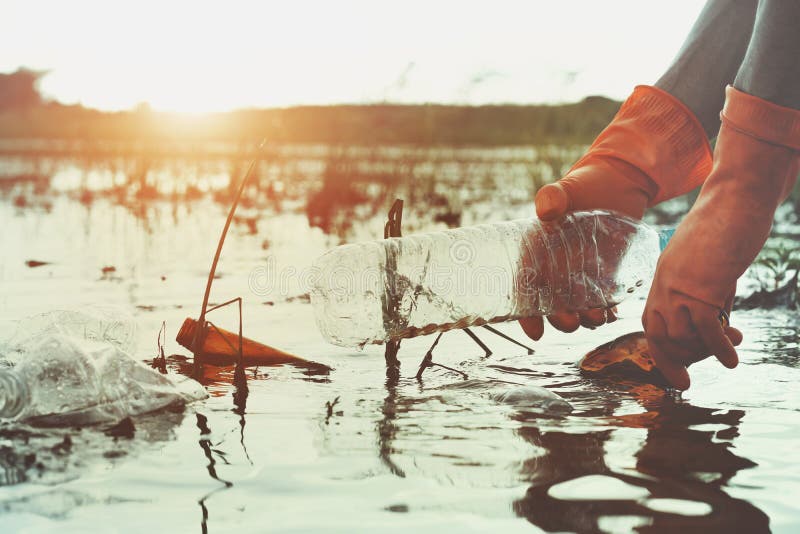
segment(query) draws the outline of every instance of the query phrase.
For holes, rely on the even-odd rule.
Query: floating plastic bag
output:
[[[0,345],[0,419],[11,419],[44,426],[67,426],[114,422],[126,417],[147,413],[170,407],[177,407],[208,396],[202,386],[190,379],[174,380],[151,369],[131,356],[136,336],[135,322],[129,316],[108,310],[52,312],[23,320],[13,336]]]

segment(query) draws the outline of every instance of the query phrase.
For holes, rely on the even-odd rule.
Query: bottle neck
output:
[[[0,372],[0,419],[14,419],[19,416],[28,403],[29,397],[29,391],[24,381],[11,369],[2,369]]]

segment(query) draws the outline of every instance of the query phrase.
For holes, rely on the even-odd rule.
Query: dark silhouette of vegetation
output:
[[[273,142],[304,143],[452,145],[500,145],[589,143],[610,120],[618,108],[617,102],[597,97],[579,103],[555,106],[493,105],[482,106],[412,105],[379,104],[369,105],[313,106],[214,113],[201,117],[141,110],[124,112],[106,113],[81,107],[51,103],[33,108],[11,108],[0,113],[0,138],[25,138],[131,140],[165,139],[243,141],[265,137]]]
[[[16,72],[9,74],[0,73],[0,112],[8,110],[25,110],[42,104],[43,100],[37,88],[37,83],[43,73],[33,71],[26,69],[18,69]]]
[[[781,242],[773,245],[768,243],[754,262],[755,269],[754,274],[762,287],[745,298],[737,298],[734,304],[737,309],[772,309],[781,307],[793,310],[797,309],[800,296],[798,289],[798,278],[800,274],[800,254],[796,248],[794,241],[790,245],[785,242]]]
[[[155,112],[145,105],[130,111],[109,113],[77,106],[44,101],[35,87],[42,73],[22,69],[12,74],[0,74],[0,138],[7,138],[157,142],[165,140],[249,142],[263,137],[273,143],[314,143],[354,145],[394,144],[411,145],[468,145],[587,144],[607,124],[619,107],[619,103],[603,97],[589,97],[578,103],[561,105],[513,105],[455,106],[434,104],[404,105],[386,103],[365,105],[301,106],[277,109],[249,109],[224,113],[197,115]]]

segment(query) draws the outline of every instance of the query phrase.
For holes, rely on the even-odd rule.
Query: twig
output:
[[[211,288],[223,245],[237,207],[243,193],[244,189],[258,162],[262,151],[266,143],[265,139],[258,147],[258,154],[251,162],[244,176],[241,181],[236,195],[231,206],[217,246],[216,252],[210,269],[199,318],[197,322],[202,327],[197,329],[192,345],[192,351],[194,355],[195,366],[197,371],[198,359],[197,357],[200,350],[205,332],[205,319]]]
[[[401,237],[401,230],[403,207],[404,203],[402,199],[396,199],[393,204],[388,213],[387,221],[384,227],[384,240],[393,237]],[[386,342],[385,352],[386,374],[388,379],[396,382],[399,378],[400,372],[400,362],[397,356],[400,346],[400,340],[395,340]],[[396,311],[397,303],[384,302],[384,309],[394,312]],[[388,273],[394,272],[391,265],[386,267]],[[391,259],[388,261],[395,261]]]
[[[526,349],[529,355],[533,355],[535,350],[520,342],[515,340],[509,336],[498,330],[489,325],[483,325],[483,328],[521,347]]]
[[[418,381],[421,381],[424,370],[429,367],[438,366],[456,373],[462,376],[464,380],[468,379],[468,375],[464,372],[454,368],[441,364],[432,361],[433,350],[434,350],[443,334],[443,332],[440,332],[435,339],[432,345],[421,362],[417,373],[415,377]]]
[[[492,355],[492,352],[469,328],[464,328],[463,331],[477,344],[483,349],[485,353],[484,357],[488,357]]]
[[[325,425],[329,424],[330,419],[334,414],[334,410],[333,412],[334,407],[338,404],[340,398],[338,395],[332,402],[326,400],[326,412]]]
[[[162,325],[157,338],[157,355],[151,364],[152,367],[156,369],[162,374],[167,374],[165,350],[164,349],[164,341],[166,337],[166,325],[165,321],[162,321]],[[161,339],[163,334],[163,340]]]

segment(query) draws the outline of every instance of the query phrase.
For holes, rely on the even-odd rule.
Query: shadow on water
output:
[[[184,375],[197,377],[213,394],[220,395],[230,391],[233,405],[230,411],[238,417],[239,437],[239,444],[248,463],[251,467],[254,463],[248,452],[245,438],[247,403],[250,393],[247,376],[248,372],[244,365],[237,365],[231,372],[231,367],[223,367],[203,365],[199,376],[189,358],[178,355],[173,355],[166,358],[166,362],[171,368]],[[207,461],[206,466],[208,476],[222,485],[202,496],[198,502],[201,509],[201,532],[207,533],[210,514],[208,504],[213,496],[234,487],[233,482],[220,476],[217,471],[218,461],[225,465],[230,465],[226,453],[218,448],[219,444],[214,444],[211,439],[212,432],[209,426],[207,416],[196,412],[196,425],[200,433],[199,445]],[[324,370],[316,369],[302,369],[303,380],[328,383],[329,368]],[[253,368],[250,380],[268,379],[268,374],[258,372],[258,368]]]
[[[224,452],[214,448],[210,439],[211,431],[208,425],[208,418],[202,414],[196,413],[197,426],[200,431],[201,438],[198,442],[208,462],[206,466],[209,476],[223,485],[202,496],[198,502],[202,512],[201,525],[201,529],[204,534],[208,532],[207,524],[209,516],[208,509],[206,503],[212,496],[221,491],[226,490],[232,487],[233,483],[218,476],[216,468],[217,461],[214,456],[218,457],[224,463],[228,463]]]
[[[630,390],[646,412],[628,415],[614,415],[620,404],[609,400],[591,416],[607,419],[613,426],[602,430],[581,433],[557,431],[541,431],[533,420],[520,413],[518,420],[525,425],[517,432],[526,441],[547,451],[543,456],[536,456],[522,466],[522,474],[531,484],[524,497],[514,502],[513,507],[517,514],[546,531],[601,532],[600,522],[624,516],[642,519],[639,532],[672,532],[689,530],[707,532],[769,532],[769,519],[766,514],[749,502],[731,497],[722,489],[739,470],[755,467],[755,463],[731,452],[744,411],[707,409],[682,402],[655,386],[639,385]],[[698,514],[684,511],[680,502],[673,502],[667,511],[645,501],[614,495],[606,489],[588,497],[555,491],[556,485],[591,475],[600,475],[616,479],[630,487],[641,488],[651,495],[646,499],[668,499],[709,505],[710,511]],[[607,465],[607,446],[615,432],[625,428],[646,430],[646,438],[635,454],[635,472],[616,470]],[[709,424],[727,426],[720,431],[702,430],[693,427]]]
[[[63,487],[61,484],[79,477],[87,465],[112,465],[127,460],[145,458],[148,450],[159,449],[167,442],[175,439],[175,430],[183,423],[185,410],[165,410],[160,412],[125,419],[118,424],[92,427],[38,428],[16,423],[4,423],[0,428],[0,488],[28,483],[40,485],[45,491],[23,492],[21,497],[11,497],[0,500],[0,514],[30,514],[53,519],[65,519],[74,508],[97,505],[109,505],[143,501],[109,495],[101,496]]]
[[[202,512],[201,521],[201,530],[204,534],[208,532],[208,524],[209,512],[207,503],[211,497],[219,492],[233,487],[233,482],[220,478],[216,471],[217,457],[225,464],[229,463],[224,452],[218,449],[214,448],[210,439],[211,431],[208,425],[208,418],[201,413],[197,413],[197,427],[200,431],[201,438],[198,442],[208,462],[206,466],[209,476],[223,485],[203,496],[198,502]],[[244,365],[238,364],[235,368],[233,375],[233,390],[232,394],[233,406],[231,411],[238,416],[239,432],[239,443],[249,464],[254,465],[245,445],[246,409],[249,390]],[[195,369],[187,367],[184,371],[195,375]],[[201,369],[201,375],[205,378],[207,365]]]
[[[234,373],[234,390],[232,394],[234,407],[232,411],[238,416],[238,420],[240,432],[240,444],[244,454],[248,462],[253,465],[252,459],[250,457],[245,444],[246,411],[247,401],[249,394],[249,389],[244,365],[237,363]]]
[[[386,395],[383,400],[381,409],[382,417],[377,424],[378,454],[381,461],[389,470],[394,475],[403,478],[406,476],[404,470],[395,463],[392,458],[392,454],[394,451],[393,442],[398,431],[395,421],[397,413],[399,373],[388,373],[385,383]]]

